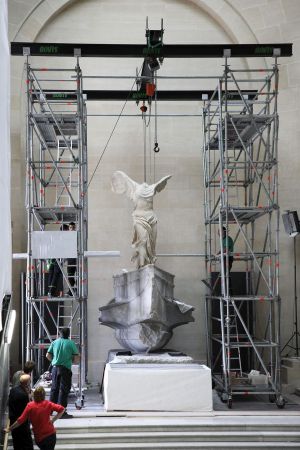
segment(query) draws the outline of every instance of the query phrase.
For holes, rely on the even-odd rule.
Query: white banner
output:
[[[10,53],[8,37],[8,23],[7,0],[0,0],[0,59],[1,63],[0,78],[0,129],[1,143],[0,152],[1,156],[0,173],[0,203],[1,207],[0,222],[0,330],[2,322],[1,317],[2,303],[3,299],[6,294],[11,294],[12,260],[11,237],[11,221],[10,198],[10,127],[9,119],[10,117]]]

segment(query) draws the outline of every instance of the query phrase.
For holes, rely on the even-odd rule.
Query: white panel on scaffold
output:
[[[35,259],[62,258],[77,258],[77,231],[33,231],[32,234],[32,257]]]
[[[104,379],[104,403],[106,411],[121,410],[152,411],[212,411],[212,396],[211,371],[207,366],[198,364],[120,364],[108,363],[106,365]]]

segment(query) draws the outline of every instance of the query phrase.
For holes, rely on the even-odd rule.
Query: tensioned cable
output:
[[[147,129],[149,130],[149,128],[151,120],[151,102],[149,106],[148,121],[146,121],[147,113],[146,111],[142,111],[143,129],[143,135],[144,153],[144,182],[147,182]],[[151,173],[151,161],[150,159],[149,170],[150,175]],[[148,132],[149,135],[149,131]]]
[[[147,173],[146,166],[147,168],[146,157],[146,145],[147,147],[146,138],[146,128],[147,130],[146,117],[145,112],[142,112],[143,126],[143,136],[144,154],[144,183],[146,183],[147,179]]]
[[[157,77],[155,73],[154,78],[155,89],[154,102],[155,111],[154,115],[151,114],[152,108],[152,101],[149,105],[148,122],[146,122],[146,116],[147,116],[146,112],[142,112],[143,124],[143,129],[144,137],[143,135],[144,147],[144,180],[146,183],[147,173],[147,169],[146,165],[147,157],[147,130],[148,128],[149,150],[149,179],[152,183],[152,160],[151,155],[153,150],[154,157],[153,155],[153,181],[155,181],[155,155],[157,151],[156,148],[159,151],[157,140],[157,115],[158,117],[157,110]],[[155,143],[155,147],[151,152],[151,129],[150,131],[151,118],[153,115],[155,121],[154,126],[155,124],[155,137],[154,139]]]
[[[159,152],[157,130],[157,119],[158,115],[157,108],[157,86],[158,82],[157,81],[158,77],[156,72],[154,77],[155,87],[155,93],[154,102],[155,109],[154,114],[155,118],[154,140],[153,159],[153,182],[155,182],[156,178],[156,158],[157,148]]]
[[[175,114],[171,113],[169,114],[157,114],[156,117],[179,117],[177,118],[186,117],[203,117],[203,115],[201,114],[187,114],[189,113],[183,114]],[[106,114],[102,113],[104,114],[87,114],[87,117],[116,117],[119,115],[117,114]],[[140,114],[123,114],[122,117],[140,117]],[[148,113],[148,117],[155,117],[155,115],[153,114],[149,115]],[[64,112],[70,112],[68,111],[61,111]]]
[[[220,76],[212,76],[209,75],[205,76],[158,76],[155,78],[164,79],[215,79],[220,79]],[[130,76],[106,75],[87,75],[83,76],[82,77],[82,78],[95,79],[95,78],[104,79],[130,79],[134,78],[131,74]],[[146,79],[146,81],[149,77],[147,74],[146,76],[141,76],[140,78],[142,79]],[[71,76],[71,78],[75,78],[75,76]]]
[[[159,151],[158,143],[157,130],[157,77],[156,72],[154,77],[155,89],[155,94],[154,99],[155,113],[154,111],[155,120],[154,139],[154,151],[155,153]]]
[[[131,93],[136,83],[136,78],[135,78],[130,90],[129,91],[126,99],[123,105],[115,123],[108,139],[100,156],[95,168],[87,185],[86,190],[83,194],[84,196],[87,191],[93,179],[102,159],[110,141],[112,137],[120,119],[127,103],[129,99]],[[142,69],[142,65],[140,69],[137,73],[140,73]]]
[[[148,140],[149,158],[149,180],[151,184],[153,180],[152,178],[152,163],[153,165],[154,167],[154,161],[152,162],[152,154],[155,153],[151,151],[151,122],[149,117],[148,130]],[[151,103],[150,105],[150,110],[151,112]],[[149,113],[150,116],[150,112]]]
[[[149,108],[149,113],[147,114],[148,116],[148,123],[146,125],[147,129],[149,127],[152,115],[151,110],[152,112],[152,105],[150,101]]]

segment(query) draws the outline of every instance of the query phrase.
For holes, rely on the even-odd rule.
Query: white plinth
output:
[[[104,379],[104,404],[107,411],[120,410],[159,411],[212,411],[212,398],[211,371],[207,366],[198,364],[120,364],[108,363],[106,365]]]

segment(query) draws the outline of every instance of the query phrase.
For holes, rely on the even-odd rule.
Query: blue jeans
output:
[[[72,383],[72,371],[67,368],[63,366],[53,366],[52,371],[52,382],[50,396],[50,401],[61,405],[67,408],[68,399],[68,395],[70,391]]]

